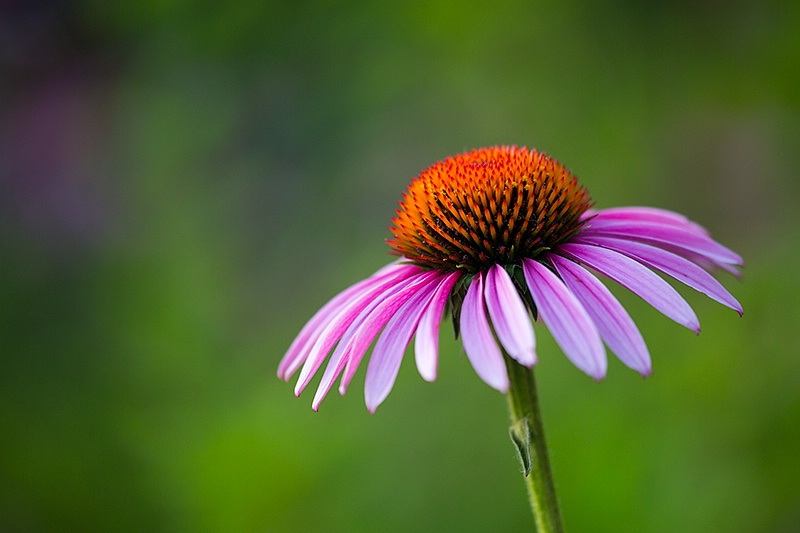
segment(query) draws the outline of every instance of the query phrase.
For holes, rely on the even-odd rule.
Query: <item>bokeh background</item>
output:
[[[744,318],[696,293],[681,289],[698,312],[704,332],[698,337],[619,290],[648,341],[656,373],[645,380],[612,359],[607,380],[597,385],[571,365],[541,328],[538,380],[565,523],[572,532],[790,532],[800,530],[800,276],[800,215],[800,2],[548,2],[506,1],[312,2],[151,0],[0,1],[0,528],[4,531],[523,531],[533,525],[513,448],[508,438],[505,398],[480,382],[445,325],[438,382],[425,383],[406,359],[393,392],[374,416],[363,407],[363,369],[347,396],[330,395],[318,413],[274,375],[279,359],[306,319],[332,295],[387,263],[387,227],[401,193],[413,175],[440,158],[485,144],[533,145],[557,157],[578,175],[601,207],[644,204],[681,211],[747,259],[743,281],[722,279],[745,306]]]

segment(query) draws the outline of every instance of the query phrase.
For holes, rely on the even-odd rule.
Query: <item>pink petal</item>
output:
[[[287,381],[302,364],[306,359],[308,352],[323,330],[325,325],[353,300],[357,300],[357,296],[375,285],[374,280],[365,279],[340,293],[328,302],[307,322],[288,349],[286,354],[281,361],[278,368],[278,376]]]
[[[295,388],[295,394],[299,395],[307,385],[326,357],[331,349],[364,309],[371,304],[375,297],[383,291],[393,291],[408,284],[408,278],[416,275],[422,270],[417,267],[404,269],[399,276],[390,276],[383,278],[378,278],[378,283],[367,288],[342,304],[325,324],[308,352]]]
[[[575,241],[602,246],[622,253],[646,265],[656,269],[676,279],[722,304],[736,311],[742,316],[743,312],[742,306],[720,283],[701,267],[682,257],[653,246],[623,239],[596,236]]]
[[[604,349],[598,332],[587,312],[576,297],[556,275],[541,263],[528,259],[523,259],[523,270],[539,315],[550,331],[556,341],[570,360],[580,369],[598,381],[606,375],[607,362]]]
[[[355,330],[352,339],[345,343],[344,338],[340,344],[344,344],[345,356],[347,360],[339,390],[340,394],[344,394],[349,383],[352,379],[362,358],[377,334],[404,303],[414,295],[420,288],[426,286],[438,273],[434,271],[427,270],[419,273],[411,279],[409,283],[394,293],[377,299],[376,304],[370,309],[363,312],[364,320]]]
[[[507,372],[501,351],[495,341],[485,313],[484,305],[482,273],[478,273],[473,277],[462,305],[460,320],[460,328],[464,349],[475,371],[482,380],[492,387],[504,393],[507,391],[509,385]]]
[[[485,297],[486,303],[495,333],[508,354],[521,364],[530,367],[536,362],[535,339],[532,323],[527,310],[510,276],[503,267],[494,264],[488,272],[485,288]]]
[[[739,265],[743,263],[742,257],[705,235],[699,234],[693,230],[662,223],[606,220],[596,218],[589,222],[587,228],[580,234],[584,236],[595,235],[617,236],[660,246],[666,245],[679,250],[683,250],[703,256],[716,263]]]
[[[404,353],[423,313],[430,304],[432,295],[439,284],[438,278],[430,278],[390,319],[374,346],[367,369],[365,384],[365,400],[369,412],[374,413],[378,406],[385,400],[392,388],[396,379]]]
[[[659,245],[658,247],[664,250],[680,256],[699,266],[708,272],[713,274],[720,270],[727,272],[737,278],[741,280],[742,274],[739,267],[731,264],[714,262],[703,256],[690,252],[686,250],[667,245]]]
[[[353,302],[357,302],[363,295],[376,287],[393,279],[408,275],[419,268],[409,265],[399,265],[393,263],[381,269],[372,276],[357,283],[340,293],[328,302],[307,322],[288,349],[286,354],[279,364],[278,375],[281,379],[288,380],[307,358],[309,352],[329,322]]]
[[[671,225],[693,231],[701,235],[709,236],[709,232],[703,227],[687,218],[683,215],[672,211],[650,207],[642,207],[635,206],[631,207],[622,207],[605,209],[593,212],[597,221],[619,221],[628,223],[631,222],[651,222]]]
[[[578,298],[596,326],[603,340],[624,364],[645,376],[651,374],[651,360],[644,339],[628,313],[605,285],[588,271],[572,261],[550,253],[547,257],[571,292]]]
[[[461,272],[456,271],[442,278],[432,297],[430,304],[421,318],[417,328],[415,339],[415,357],[418,370],[421,376],[427,381],[435,381],[437,373],[439,328],[442,313],[453,286],[461,276]]]
[[[641,297],[662,313],[677,322],[698,333],[700,329],[699,322],[694,312],[677,291],[657,275],[639,263],[617,252],[600,247],[583,244],[565,244],[558,247],[557,252],[588,266],[619,283]]]
[[[358,363],[374,337],[388,318],[381,323],[374,323],[370,326],[370,320],[381,319],[380,315],[375,313],[379,305],[399,307],[403,302],[402,298],[406,295],[410,296],[419,284],[430,276],[429,272],[420,269],[415,274],[396,283],[388,285],[383,292],[374,294],[360,307],[360,311],[340,337],[339,343],[333,353],[324,372],[312,403],[312,409],[317,410],[321,402],[327,394],[336,378],[340,375],[345,366],[350,364],[353,352],[357,350],[361,351],[358,360],[352,368],[354,372]],[[310,375],[304,382],[303,387],[311,380]],[[366,324],[373,329],[363,330]]]

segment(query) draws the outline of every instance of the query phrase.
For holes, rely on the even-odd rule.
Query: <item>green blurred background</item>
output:
[[[387,224],[409,179],[439,158],[492,143],[530,145],[556,156],[579,176],[600,207],[643,204],[675,209],[702,223],[747,260],[744,280],[722,279],[745,306],[744,318],[692,291],[683,291],[702,319],[699,338],[619,290],[648,342],[655,374],[645,380],[612,359],[607,380],[597,385],[569,363],[542,328],[537,376],[565,523],[571,532],[800,531],[800,303],[800,215],[800,2],[445,2],[289,2],[157,0],[115,2],[6,0],[0,4],[0,531],[523,531],[533,525],[508,431],[505,398],[479,381],[445,325],[438,382],[425,383],[408,357],[392,394],[373,417],[363,405],[363,368],[346,397],[333,393],[314,414],[309,391],[298,400],[275,374],[278,361],[307,318],[332,295],[387,263]]]

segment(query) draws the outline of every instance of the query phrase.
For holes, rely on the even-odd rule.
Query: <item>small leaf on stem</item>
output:
[[[523,468],[523,473],[526,478],[531,473],[532,465],[531,442],[531,432],[528,423],[527,418],[522,418],[509,427],[509,435],[517,450],[518,456]]]

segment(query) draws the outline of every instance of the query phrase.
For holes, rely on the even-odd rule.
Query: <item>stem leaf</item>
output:
[[[531,473],[532,467],[531,438],[531,433],[527,417],[523,417],[509,427],[509,435],[516,448],[518,457],[521,463],[523,471],[523,475],[526,477]]]

